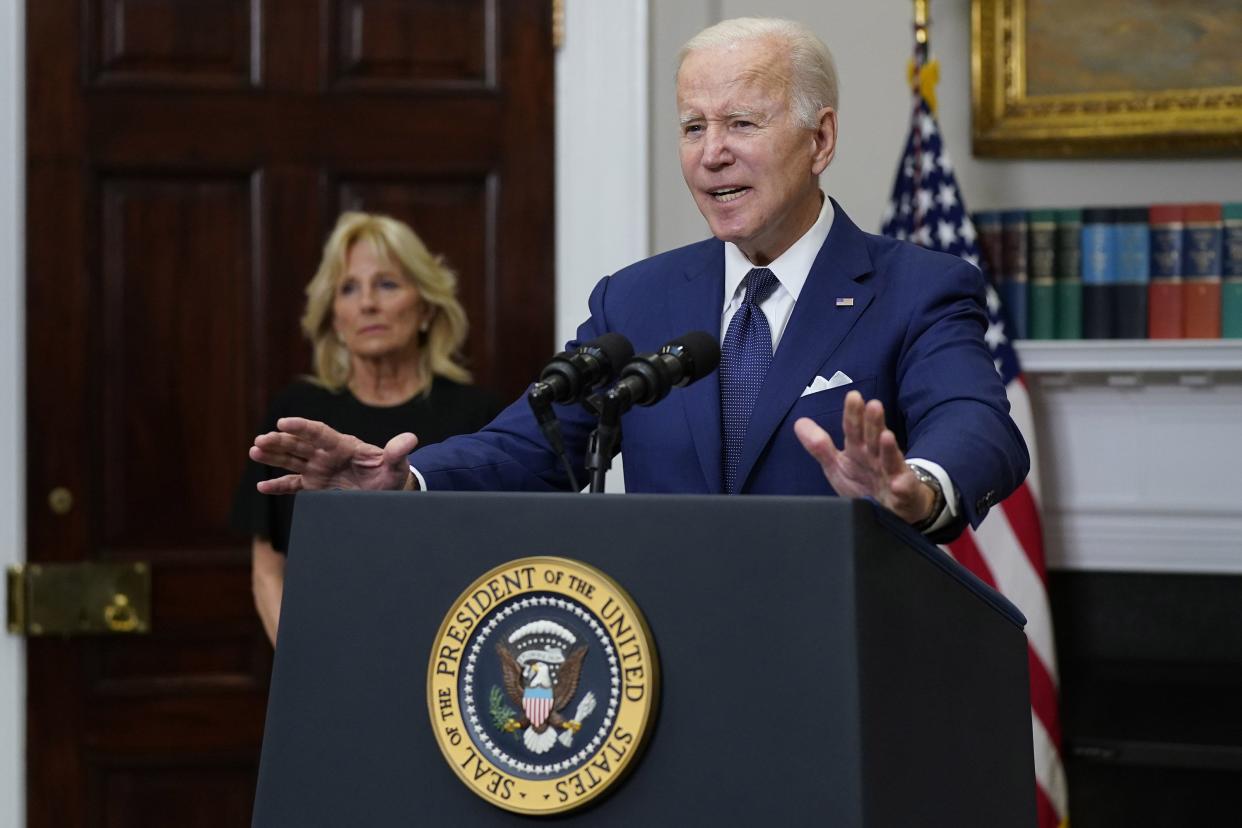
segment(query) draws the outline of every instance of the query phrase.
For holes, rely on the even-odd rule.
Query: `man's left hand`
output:
[[[805,449],[819,462],[827,480],[837,494],[846,497],[871,497],[910,524],[917,524],[927,518],[935,500],[935,495],[907,466],[894,434],[885,425],[883,403],[874,399],[864,404],[862,394],[851,390],[845,399],[842,423],[844,446],[838,449],[829,434],[810,418],[800,418],[794,425],[795,434]]]

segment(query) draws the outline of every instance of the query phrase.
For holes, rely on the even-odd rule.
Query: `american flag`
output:
[[[1061,740],[1057,698],[1057,675],[1039,510],[1039,482],[1031,404],[1016,352],[1008,338],[999,296],[989,282],[986,292],[988,327],[984,338],[1005,384],[1013,418],[1025,438],[1031,455],[1031,470],[1026,481],[979,525],[948,546],[951,554],[976,575],[1010,599],[1026,614],[1039,828],[1054,828],[1068,824],[1067,790],[1060,750]],[[915,84],[911,129],[882,224],[882,234],[962,257],[987,273],[987,262],[982,260],[974,226],[964,204],[934,113],[919,85]],[[922,56],[916,54],[916,66],[923,66]]]

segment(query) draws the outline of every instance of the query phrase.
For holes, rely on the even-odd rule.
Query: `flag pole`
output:
[[[929,49],[929,29],[930,25],[929,12],[930,0],[914,0],[914,30],[916,45],[915,50],[917,63],[921,65],[926,62]]]
[[[936,86],[938,79],[938,65],[930,58],[930,0],[914,0],[914,28],[915,44],[913,55],[908,65],[908,79],[913,90],[921,94],[932,114],[936,114]]]

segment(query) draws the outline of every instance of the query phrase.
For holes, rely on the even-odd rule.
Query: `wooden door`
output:
[[[29,640],[28,653],[28,810],[30,826],[229,826],[249,823],[271,656],[251,605],[247,540],[227,531],[227,511],[253,430],[272,392],[310,367],[309,349],[297,330],[303,292],[338,210],[352,206],[387,211],[407,220],[458,272],[472,327],[468,350],[478,380],[508,395],[536,375],[553,339],[553,62],[549,0],[27,0],[27,136],[28,558],[31,562],[149,560],[153,579],[152,633],[145,636]],[[68,513],[54,514],[47,496],[57,486],[73,495]]]

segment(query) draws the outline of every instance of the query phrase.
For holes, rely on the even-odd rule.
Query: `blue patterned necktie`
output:
[[[722,480],[724,493],[736,493],[739,483],[736,477],[746,431],[760,390],[773,357],[772,338],[767,318],[759,306],[772,293],[779,281],[768,268],[754,268],[747,274],[744,300],[732,318],[722,344],[719,372],[722,418]]]

